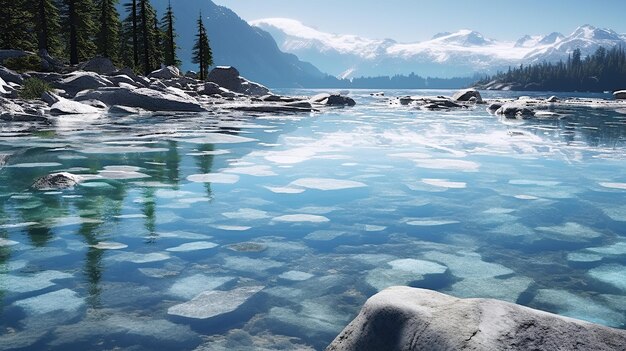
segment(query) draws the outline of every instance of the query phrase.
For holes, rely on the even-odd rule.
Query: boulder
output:
[[[0,78],[4,80],[4,81],[8,83],[10,82],[18,84],[22,84],[24,80],[22,76],[18,73],[11,70],[5,67],[1,66],[0,67]]]
[[[118,70],[109,58],[97,57],[86,62],[80,65],[79,68],[84,71],[93,72],[102,75],[110,75]]]
[[[482,103],[483,101],[481,96],[479,92],[475,89],[465,89],[463,90],[458,91],[452,96],[452,100],[457,101],[468,102],[472,98],[476,98],[475,102],[478,103]]]
[[[230,66],[217,66],[210,72],[206,81],[215,83],[222,87],[234,92],[238,92],[242,91],[242,84],[239,71],[235,68]]]
[[[308,101],[313,104],[318,104],[330,106],[354,106],[356,103],[352,98],[340,95],[341,94],[331,94],[324,93],[313,96]]]
[[[148,78],[167,79],[172,79],[177,78],[181,76],[181,72],[180,71],[177,67],[173,66],[169,66],[156,70],[149,74]]]
[[[9,121],[24,121],[22,122],[31,121],[45,121],[48,120],[44,117],[36,114],[30,113],[21,106],[8,99],[0,97],[0,120]]]
[[[108,112],[111,114],[124,115],[128,115],[139,114],[143,112],[141,109],[132,107],[118,105],[114,105],[109,108]]]
[[[126,84],[135,87],[139,87],[140,85],[131,78],[129,76],[122,74],[118,74],[120,75],[111,76],[107,78],[115,85],[122,86],[119,84]]]
[[[490,113],[494,113],[503,106],[502,105],[501,103],[491,103],[487,108],[487,109]]]
[[[241,90],[237,92],[247,95],[252,96],[263,96],[269,94],[270,90],[266,87],[258,83],[252,82],[244,78],[240,78],[241,80]]]
[[[71,188],[77,185],[82,179],[82,177],[66,172],[62,172],[60,173],[56,173],[44,176],[39,178],[33,183],[32,188],[39,190],[57,190]]]
[[[122,105],[130,107],[135,107],[150,111],[175,111],[198,112],[206,111],[195,99],[189,96],[185,97],[146,88],[131,89],[117,88],[101,88],[101,89],[85,91],[76,95],[75,100],[80,101],[93,99],[98,100],[109,106],[118,105]]]
[[[626,99],[626,90],[621,90],[619,91],[615,91],[613,94],[615,99],[621,100]]]
[[[52,105],[50,110],[51,114],[59,115],[76,114],[97,114],[101,112],[101,110],[95,107],[75,101],[59,97],[60,101],[57,102]]]
[[[76,71],[57,82],[53,83],[56,88],[63,89],[68,95],[73,96],[79,92],[84,90],[95,89],[103,87],[110,87],[115,85],[111,81],[94,72]]]
[[[508,103],[510,104],[505,104],[500,107],[495,113],[498,115],[504,116],[508,118],[525,118],[534,116],[534,111],[523,105],[512,103],[514,104]]]
[[[145,78],[146,77],[139,76],[130,68],[126,67],[114,73],[113,75],[124,75],[130,78],[137,84],[134,85],[139,85],[144,87],[148,87],[151,83],[149,79]]]
[[[15,90],[11,87],[0,77],[0,95],[6,96],[4,95],[10,95],[12,90]]]
[[[371,297],[365,304],[359,314],[328,347],[326,351],[425,350],[594,350],[600,351],[623,350],[626,344],[626,331],[593,324],[501,301],[489,299],[460,299],[433,291],[404,287],[391,287]]]
[[[553,103],[558,102],[559,100],[556,96],[553,96],[549,97],[546,101],[546,102]]]
[[[204,84],[204,85],[198,92],[202,95],[216,95],[221,94],[223,88],[222,88],[217,84],[212,82],[208,82]]]

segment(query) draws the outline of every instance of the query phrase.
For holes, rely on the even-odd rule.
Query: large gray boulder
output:
[[[47,92],[42,95],[42,100],[49,104],[51,108],[50,112],[56,115],[79,114],[97,114],[102,112],[102,110],[90,105],[76,101],[70,100],[49,92]]]
[[[7,59],[12,58],[25,57],[23,56],[35,55],[35,53],[33,52],[18,50],[11,49],[7,49],[5,50],[0,50],[0,63],[4,62]]]
[[[465,102],[474,101],[477,103],[482,103],[483,101],[481,95],[476,89],[471,88],[469,89],[464,89],[456,92],[451,98],[455,101],[460,101]],[[476,100],[471,100],[473,98]]]
[[[8,83],[10,82],[18,84],[22,84],[24,80],[22,76],[18,73],[11,70],[3,66],[0,66],[0,78],[4,80],[4,81]]]
[[[169,66],[156,70],[149,74],[148,78],[167,79],[172,79],[177,78],[181,76],[181,72],[180,71],[177,67],[173,66]]]
[[[198,112],[206,111],[195,99],[189,96],[181,96],[145,88],[134,89],[116,88],[101,88],[101,89],[85,91],[76,95],[75,101],[97,100],[106,104],[107,106],[120,105],[139,108],[150,111],[175,111]]]
[[[206,81],[215,83],[222,87],[235,92],[240,92],[242,89],[242,84],[239,71],[235,67],[227,66],[217,66],[210,72]]]
[[[110,75],[118,70],[110,59],[102,57],[97,57],[86,62],[79,66],[80,69],[84,71],[93,72],[102,75]]]
[[[626,90],[622,90],[618,91],[615,91],[613,94],[615,99],[626,99]]]
[[[258,83],[250,81],[244,78],[240,77],[241,81],[241,89],[240,93],[251,96],[261,96],[265,95],[270,94],[270,90],[266,87]]]
[[[459,350],[591,350],[599,351],[626,350],[626,331],[593,324],[501,301],[489,299],[460,299],[433,291],[406,287],[391,287],[373,296],[367,301],[359,314],[328,347],[326,351],[350,351]]]
[[[54,84],[56,88],[64,90],[68,95],[73,96],[77,93],[84,90],[95,89],[103,87],[110,87],[114,85],[110,80],[94,72],[77,71],[70,74]]]

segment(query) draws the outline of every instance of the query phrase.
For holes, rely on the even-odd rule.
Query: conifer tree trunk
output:
[[[77,17],[75,0],[69,0],[68,5],[69,27],[70,31],[69,35],[70,43],[70,64],[77,64],[79,63],[77,31]]]
[[[146,5],[146,0],[141,0],[141,12],[142,22],[141,20],[142,28],[142,36],[144,56],[143,58],[144,62],[144,74],[147,75],[150,73],[150,44],[148,38],[148,32],[150,29],[148,26],[147,10]]]
[[[48,32],[45,0],[39,0],[38,2],[39,18],[41,29],[38,34],[38,48],[41,52],[41,50],[48,50]]]
[[[132,0],[132,10],[133,44],[133,55],[134,67],[138,67],[139,63],[138,36],[137,12],[137,7],[136,0]]]

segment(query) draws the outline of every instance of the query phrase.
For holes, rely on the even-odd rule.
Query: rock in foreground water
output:
[[[392,287],[370,298],[366,303],[359,314],[328,347],[326,351],[409,350],[623,350],[626,344],[626,331],[593,324],[497,300],[485,299],[461,299],[429,290],[401,287]]]

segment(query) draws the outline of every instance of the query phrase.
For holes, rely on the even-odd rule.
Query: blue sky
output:
[[[321,31],[345,34],[355,34],[372,38],[389,38],[407,42],[429,39],[436,33],[461,29],[473,29],[488,37],[503,40],[515,40],[524,35],[546,34],[555,31],[561,32],[567,35],[580,25],[586,24],[609,28],[621,33],[626,33],[626,0],[475,0],[471,1],[463,0],[444,1],[440,0],[251,0],[212,0],[218,4],[231,8],[245,20],[251,20],[270,17],[284,17],[296,19]]]

